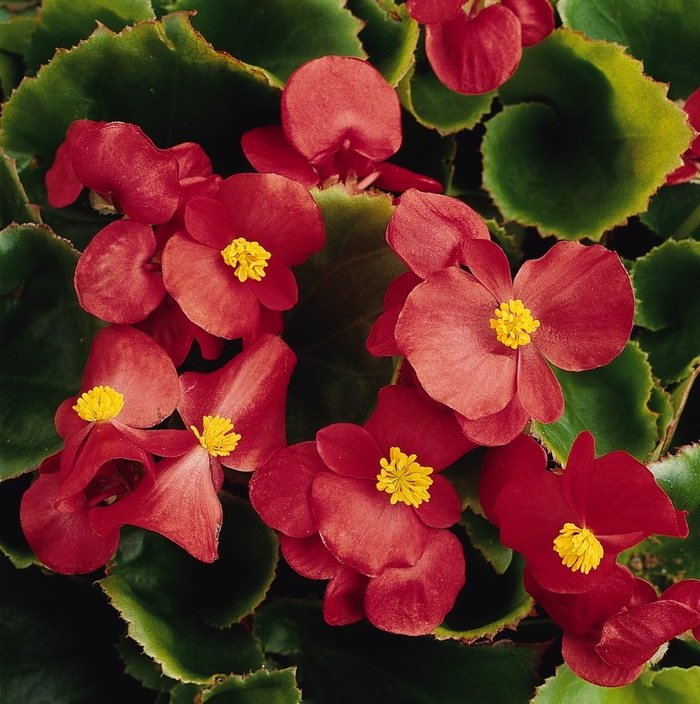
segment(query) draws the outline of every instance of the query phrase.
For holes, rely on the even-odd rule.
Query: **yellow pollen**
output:
[[[385,491],[391,495],[390,504],[396,504],[399,500],[410,506],[418,507],[423,501],[428,502],[430,498],[428,487],[434,482],[429,476],[434,470],[430,467],[422,467],[416,461],[417,456],[413,454],[409,456],[402,452],[396,447],[391,447],[390,452],[390,462],[384,458],[380,459],[381,473],[377,475],[378,482],[375,487],[380,491]]]
[[[592,569],[596,569],[602,560],[604,553],[602,545],[591,531],[587,528],[580,528],[572,523],[565,523],[558,536],[553,541],[554,549],[562,559],[562,563],[574,572],[579,570],[584,574],[588,574]]]
[[[492,329],[496,330],[498,341],[515,350],[520,345],[528,344],[531,340],[530,334],[539,328],[540,322],[532,317],[530,310],[526,308],[521,300],[510,300],[507,304],[503,302],[494,312],[496,317],[489,320]]]
[[[221,456],[228,456],[236,447],[241,438],[241,435],[233,432],[233,424],[229,418],[222,418],[218,415],[214,416],[203,416],[203,430],[201,436],[196,426],[189,426],[199,440],[201,445],[214,457]]]
[[[243,238],[237,238],[221,251],[225,263],[234,268],[234,273],[241,283],[250,278],[258,282],[266,275],[264,270],[267,266],[267,261],[272,255],[256,241],[248,241]]]
[[[105,421],[117,416],[122,409],[124,404],[124,395],[107,386],[97,386],[92,389],[82,394],[77,400],[76,404],[71,408],[76,411],[80,418],[88,422]]]

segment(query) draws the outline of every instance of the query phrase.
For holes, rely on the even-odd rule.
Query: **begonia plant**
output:
[[[693,0],[378,0],[31,0],[0,3],[0,623],[2,700],[174,704],[210,702],[368,704],[624,702],[695,704],[700,686],[700,395],[700,293],[700,198],[697,171],[700,4]]]

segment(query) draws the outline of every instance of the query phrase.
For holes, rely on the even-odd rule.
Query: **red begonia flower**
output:
[[[112,507],[96,509],[91,519],[97,532],[107,533],[116,525],[127,523],[158,532],[184,548],[198,559],[209,563],[217,558],[218,537],[222,521],[222,509],[217,494],[223,483],[222,465],[241,471],[252,471],[264,464],[272,454],[286,445],[285,422],[286,391],[296,357],[281,339],[267,334],[217,371],[208,374],[188,372],[179,377],[183,395],[177,409],[188,431],[142,431],[139,435],[139,443],[154,453],[167,456],[155,465],[155,483],[129,495]]]
[[[397,208],[389,222],[386,235],[388,243],[411,270],[399,276],[388,286],[383,305],[383,314],[375,321],[367,340],[367,350],[375,356],[395,356],[401,354],[396,345],[394,331],[399,314],[410,291],[430,274],[449,266],[459,266],[464,263],[463,244],[470,239],[490,239],[487,226],[478,214],[464,203],[454,198],[410,189],[400,197]]]
[[[312,253],[321,249],[325,241],[325,231],[319,208],[309,193],[298,183],[274,174],[237,174],[222,182],[217,198],[195,198],[188,203],[185,214],[186,232],[178,232],[166,243],[162,259],[164,286],[191,321],[213,335],[230,339],[246,336],[260,327],[261,306],[278,311],[290,309],[297,301],[297,285],[290,267],[301,264]]]
[[[493,506],[503,544],[523,554],[535,580],[545,589],[554,592],[574,594],[586,592],[598,586],[611,575],[618,554],[653,534],[685,537],[688,533],[684,512],[676,510],[668,497],[658,485],[649,469],[624,451],[613,452],[596,459],[594,437],[587,431],[580,434],[572,446],[566,467],[560,475],[547,470],[547,460],[539,453],[523,454],[518,469],[504,469],[508,476],[503,482],[493,479],[481,487],[484,504]],[[492,458],[490,470],[497,473],[499,463]],[[507,448],[497,448],[492,454],[509,453]],[[495,498],[483,493],[497,491]]]
[[[549,0],[501,0],[500,4],[489,3],[487,7],[479,0],[471,4],[452,0],[407,0],[407,9],[414,19],[426,25],[426,55],[437,77],[450,89],[463,94],[481,94],[495,89],[507,80],[515,71],[521,59],[523,46],[530,46],[540,42],[554,30],[554,14]]]
[[[81,492],[81,505],[71,512],[59,512],[53,506],[62,482],[60,467],[60,452],[46,459],[40,466],[38,478],[24,494],[20,506],[20,519],[23,531],[32,550],[40,561],[47,567],[62,574],[89,573],[104,565],[116,551],[119,540],[119,529],[115,528],[104,535],[97,534],[89,522],[90,506]]]
[[[688,149],[681,156],[684,164],[666,176],[666,185],[674,185],[690,181],[697,176],[700,171],[700,134],[696,134]],[[689,125],[694,129],[696,133],[700,133],[700,87],[689,96],[684,105],[683,108],[687,115]]]
[[[375,68],[362,59],[340,56],[326,56],[306,63],[291,75],[283,91],[281,104],[282,126],[260,127],[245,133],[241,142],[244,153],[258,172],[280,174],[298,181],[306,187],[328,185],[340,180],[352,194],[372,185],[386,190],[401,191],[413,187],[438,193],[443,188],[437,181],[384,161],[398,151],[402,140],[400,103],[396,93]]]
[[[408,295],[395,327],[398,349],[406,356],[427,394],[458,412],[464,432],[476,442],[490,445],[505,444],[518,435],[530,417],[547,424],[558,419],[565,409],[561,387],[546,361],[569,371],[580,371],[606,365],[622,351],[630,335],[634,312],[634,297],[628,274],[616,254],[597,244],[587,247],[575,242],[559,242],[540,259],[525,262],[512,282],[507,258],[501,248],[489,240],[474,239],[463,242],[464,260],[472,274],[453,266],[431,274]]]
[[[102,460],[100,436],[107,434],[111,441],[121,437],[138,444],[138,439],[131,431],[155,426],[169,416],[175,409],[180,398],[180,386],[174,365],[165,352],[147,334],[128,326],[117,325],[104,328],[95,336],[84,372],[80,394],[61,403],[55,417],[57,431],[65,441],[61,462],[64,479],[57,499],[64,500],[82,491],[93,478],[97,469],[109,456]],[[79,455],[93,458],[88,462],[78,462]]]
[[[170,219],[178,206],[181,195],[178,160],[175,154],[157,148],[138,126],[121,122],[85,124],[89,121],[79,121],[78,126],[69,131],[66,149],[59,149],[55,163],[47,173],[46,179],[49,202],[53,207],[62,207],[74,201],[81,191],[75,187],[76,182],[98,194],[106,203],[136,222],[148,224],[160,224]],[[73,178],[67,178],[65,185],[60,180],[69,175],[72,168]]]

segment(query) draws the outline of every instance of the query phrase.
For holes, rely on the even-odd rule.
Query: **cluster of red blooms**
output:
[[[663,641],[699,624],[700,591],[688,581],[657,598],[614,561],[618,553],[654,533],[683,536],[688,527],[644,466],[622,452],[595,460],[591,435],[579,436],[563,474],[548,472],[545,452],[523,431],[532,418],[548,424],[564,412],[564,396],[548,362],[573,372],[605,365],[621,352],[630,335],[635,302],[629,278],[617,255],[598,245],[559,242],[541,259],[525,262],[513,281],[508,262],[479,216],[462,202],[438,194],[437,182],[384,162],[402,143],[397,95],[368,63],[349,58],[328,57],[308,63],[293,74],[282,96],[282,126],[257,128],[243,137],[243,150],[260,173],[218,177],[200,146],[189,143],[161,151],[134,124],[74,122],[47,175],[48,202],[55,207],[69,205],[87,186],[93,206],[126,216],[102,228],[82,254],[74,276],[78,299],[84,308],[110,324],[95,337],[79,394],[63,403],[55,415],[64,450],[46,460],[22,502],[21,519],[28,541],[43,564],[63,573],[91,572],[113,556],[124,523],[158,531],[204,561],[215,560],[222,513],[217,494],[224,481],[223,467],[251,473],[250,500],[265,522],[280,532],[281,549],[292,568],[312,579],[328,579],[323,613],[330,624],[348,624],[366,617],[382,630],[412,635],[429,634],[442,622],[466,579],[461,541],[448,529],[461,518],[461,498],[440,472],[477,445],[497,446],[488,453],[479,489],[486,516],[500,527],[503,543],[526,555],[528,588],[565,629],[565,657],[582,677],[604,684],[631,681]],[[319,431],[315,441],[286,446],[284,401],[296,358],[279,336],[283,312],[298,302],[293,268],[323,247],[325,236],[320,210],[307,189],[339,182],[353,195],[372,185],[404,192],[388,226],[387,241],[410,270],[392,282],[366,346],[373,355],[404,357],[399,384],[381,389],[376,410],[363,426],[338,422]],[[244,350],[214,373],[177,372],[196,338],[205,358],[218,359],[225,339],[240,339]],[[651,621],[648,639],[625,646],[627,632]],[[529,5],[505,0],[496,10]]]

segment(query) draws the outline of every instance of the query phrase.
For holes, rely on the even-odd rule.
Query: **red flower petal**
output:
[[[413,272],[424,279],[430,274],[448,266],[458,266],[464,262],[463,251],[464,243],[471,238],[488,239],[490,235],[484,221],[466,204],[454,198],[440,195],[424,193],[411,189],[402,195],[387,228],[387,241]],[[510,274],[507,279],[510,285]]]
[[[414,565],[424,552],[430,529],[418,518],[413,507],[400,503],[392,505],[387,494],[377,490],[373,482],[363,479],[338,475],[330,471],[319,473],[313,482],[312,493],[312,505],[320,535],[327,547],[341,562],[369,576],[376,576],[387,567],[404,567]]]
[[[514,297],[512,280],[508,260],[502,248],[488,239],[476,239],[463,243],[464,255],[463,262],[470,270],[473,275],[491,294],[498,303],[507,302]]]
[[[80,304],[86,311],[107,322],[128,324],[142,321],[158,306],[166,294],[160,271],[148,266],[156,250],[156,241],[151,227],[129,220],[119,220],[108,225],[96,234],[78,261],[75,273],[75,286]]]
[[[386,191],[397,192],[405,191],[409,189],[416,189],[426,192],[438,193],[442,192],[443,188],[442,184],[434,179],[424,175],[416,173],[400,166],[387,162],[378,162],[373,165],[380,174],[373,183],[376,187]]]
[[[318,453],[329,469],[340,475],[351,477],[366,479],[376,483],[376,478],[381,470],[380,460],[385,456],[377,445],[376,440],[368,430],[356,425],[348,423],[336,423],[321,429],[317,434],[317,445]]]
[[[464,0],[407,0],[406,7],[411,17],[417,21],[426,24],[443,22],[449,19],[459,12],[464,4]]]
[[[475,17],[470,18],[463,12],[458,12],[453,18],[438,24],[426,25],[426,53],[431,66],[437,76],[448,88],[462,94],[482,94],[493,90],[502,84],[515,72],[522,54],[521,23],[513,12],[500,4],[483,8]]]
[[[634,297],[629,277],[617,254],[597,244],[587,247],[576,242],[558,242],[542,258],[525,262],[516,277],[513,286],[513,295],[521,300],[541,326],[532,335],[532,342],[550,362],[560,368],[574,372],[606,365],[621,352],[629,338],[634,314]]]
[[[265,270],[265,274],[259,282],[250,279],[246,282],[252,292],[262,305],[271,310],[281,311],[290,309],[298,302],[298,289],[294,275],[288,267],[274,259],[270,259]]]
[[[60,460],[59,454],[45,459],[38,478],[24,494],[20,506],[20,519],[24,533],[33,552],[44,565],[62,574],[89,573],[105,564],[116,551],[119,540],[119,528],[114,528],[103,537],[94,531],[88,519],[88,508],[84,501],[80,509],[72,513],[57,512],[52,506],[61,485],[61,474],[57,471]]]
[[[319,534],[315,533],[303,538],[289,536],[284,533],[279,533],[281,551],[292,568],[300,574],[311,579],[330,579],[336,576],[340,571],[350,569],[345,567],[330,553],[321,540]]]
[[[421,397],[417,390],[408,387],[388,386],[379,390],[377,407],[363,427],[375,438],[383,457],[388,459],[391,447],[397,447],[407,455],[416,454],[418,463],[423,466],[429,466],[437,473],[454,462],[475,446],[462,432],[451,410],[446,407],[427,401]]]
[[[517,17],[521,24],[522,40],[522,46],[527,47],[537,44],[549,35],[554,29],[554,12],[549,0],[501,0],[502,5],[512,11]]]
[[[401,145],[401,116],[398,96],[376,69],[361,59],[339,56],[325,56],[305,64],[291,75],[283,91],[281,104],[283,129],[290,143],[313,164],[320,164],[346,145],[352,150],[375,161],[382,161],[395,153]]]
[[[368,619],[377,627],[390,632],[413,636],[429,634],[442,622],[453,605],[460,590],[465,582],[465,566],[462,548],[458,539],[450,531],[430,531],[430,537],[422,557],[414,566],[407,568],[387,568],[377,577],[370,580],[365,599],[365,609]]]
[[[220,251],[227,247],[239,235],[234,232],[226,207],[216,199],[205,197],[191,199],[186,205],[184,220],[187,231],[193,239],[200,243]]]
[[[348,567],[343,567],[339,573],[328,583],[324,597],[323,612],[325,621],[330,625],[346,625],[357,622],[365,617],[364,604],[364,599],[369,579],[365,576]]]
[[[164,223],[172,217],[179,203],[181,194],[178,176],[178,159],[172,154],[156,148],[138,126],[126,123],[114,122],[105,125],[101,128],[87,131],[77,139],[71,151],[71,160],[76,177],[83,184],[98,193],[111,195],[116,205],[133,220],[148,224]]]
[[[231,268],[224,261],[220,251],[199,243],[183,233],[177,233],[167,243],[162,256],[163,278],[166,289],[178,303],[189,320],[213,335],[229,339],[235,339],[247,334],[256,328],[260,314],[260,303],[247,286],[239,281]]]
[[[305,157],[296,150],[289,142],[280,126],[268,126],[253,129],[243,134],[240,142],[245,155],[253,167],[260,173],[274,173],[284,176],[300,183],[307,189],[319,184],[320,179],[318,174]]]
[[[146,334],[132,327],[120,325],[113,325],[102,329],[95,336],[83,377],[81,391],[86,391],[100,385],[109,386],[124,396],[124,406],[116,419],[122,424],[137,428],[152,427],[171,415],[178,403],[180,392],[176,369],[167,354]]]
[[[452,484],[439,474],[432,475],[433,482],[429,488],[430,500],[422,502],[415,510],[423,522],[430,527],[440,529],[450,527],[460,520],[462,513],[461,499]]]
[[[305,538],[318,532],[311,505],[311,490],[312,484],[318,473],[328,469],[318,455],[314,442],[305,442],[282,449],[271,457],[268,462],[254,472],[249,485],[251,503],[266,524],[275,529],[295,538]],[[297,570],[306,576],[310,576],[303,571]]]
[[[144,332],[154,339],[168,354],[176,367],[180,366],[184,361],[191,348],[194,337],[193,330],[195,326],[191,323],[175,300],[167,293],[158,307],[152,311],[150,315],[135,325],[136,328]]]
[[[528,415],[542,423],[551,423],[559,419],[564,411],[565,404],[561,387],[556,377],[534,344],[527,344],[518,348],[518,398]]]
[[[164,150],[176,157],[179,166],[178,177],[181,182],[186,179],[197,178],[207,178],[213,175],[213,170],[211,161],[204,150],[199,144],[192,142],[185,142]]]
[[[457,268],[448,268],[433,274],[409,294],[396,327],[396,338],[398,346],[412,365],[423,387],[431,397],[455,410],[465,417],[474,419],[493,414],[503,409],[516,393],[517,352],[506,347],[498,341],[488,322],[499,302],[475,279]],[[445,373],[445,369],[457,372]]]
[[[511,399],[504,409],[494,414],[473,420],[468,419],[459,414],[455,414],[464,434],[475,443],[485,446],[493,446],[504,445],[512,441],[522,433],[531,416],[523,407],[517,395]]]

